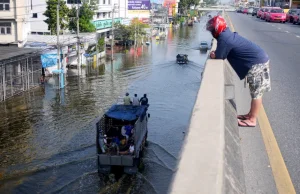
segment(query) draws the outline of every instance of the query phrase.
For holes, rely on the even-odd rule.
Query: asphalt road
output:
[[[287,23],[269,23],[252,16],[238,13],[229,12],[228,14],[233,24],[235,29],[238,33],[254,42],[263,48],[268,54],[270,58],[271,81],[272,91],[265,94],[263,103],[272,128],[286,165],[297,193],[300,193],[300,118],[300,62],[300,26]],[[246,177],[247,193],[277,193],[275,184],[261,135],[256,129],[240,129],[242,141],[242,148]],[[246,113],[248,108],[245,103],[239,107],[239,113]],[[237,105],[239,105],[239,101],[245,101],[244,94],[238,94]],[[236,92],[243,91],[241,81],[239,86],[237,87]]]

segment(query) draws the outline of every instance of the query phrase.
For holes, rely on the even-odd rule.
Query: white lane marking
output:
[[[300,38],[300,36],[296,35],[298,36],[295,37]]]
[[[289,31],[285,31],[287,33],[291,33]]]
[[[277,28],[280,30],[282,28]]]

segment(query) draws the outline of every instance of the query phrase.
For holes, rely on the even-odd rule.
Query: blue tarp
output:
[[[147,110],[147,106],[140,106],[122,105],[113,105],[106,113],[105,115],[111,118],[117,119],[120,120],[132,121],[137,119],[137,117],[144,116]]]
[[[41,56],[41,60],[43,69],[44,68],[51,67],[57,64],[57,54],[44,54],[42,55]]]

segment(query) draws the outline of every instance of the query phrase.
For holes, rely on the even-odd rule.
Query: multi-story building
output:
[[[113,7],[116,3],[116,10],[114,14],[115,22],[121,22],[121,18],[125,18],[127,12],[124,8],[128,7],[126,4],[128,0],[98,0],[98,6],[97,4],[98,9],[95,13],[93,20],[94,25],[96,26],[97,32],[101,36],[105,36],[109,37],[112,25],[111,26],[112,21]],[[32,34],[47,35],[51,33],[48,29],[48,25],[43,21],[47,18],[43,14],[46,10],[46,0],[32,0],[32,9],[30,17],[31,29],[30,33]],[[77,0],[66,0],[67,5],[70,9],[73,6],[77,6]]]
[[[6,44],[15,45],[21,47],[27,42],[27,37],[29,34],[40,35],[50,35],[50,30],[48,30],[48,25],[43,21],[47,18],[43,15],[47,7],[46,0],[0,0],[0,44]],[[95,13],[93,21],[94,25],[96,26],[97,32],[100,36],[104,36],[109,37],[112,25],[113,9],[115,4],[114,22],[122,22],[122,18],[127,18],[127,8],[128,0],[98,0],[98,9]],[[65,0],[69,8],[75,5],[76,7],[77,0]]]
[[[30,1],[28,0],[0,0],[0,44],[5,45],[11,45],[21,47],[26,43],[27,39],[28,32],[30,31],[30,23],[28,19],[30,11]]]
[[[128,0],[99,0],[99,5],[98,3],[99,8],[94,17],[93,23],[96,26],[97,32],[101,37],[105,36],[109,38],[111,32],[112,24],[112,20],[114,17],[114,23],[118,22],[122,23],[124,18],[127,18],[127,4]]]

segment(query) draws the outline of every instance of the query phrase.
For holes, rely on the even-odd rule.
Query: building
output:
[[[26,43],[27,39],[28,32],[30,31],[30,23],[28,19],[31,7],[30,5],[30,1],[28,0],[1,0],[0,3],[0,44],[3,45],[16,46],[21,47]]]
[[[97,12],[95,13],[93,23],[95,25],[97,32],[99,35],[99,37],[104,37],[108,38],[110,37],[112,25],[112,20],[114,16],[114,22],[122,22],[122,17],[125,17],[126,12],[122,12],[122,16],[121,13],[121,6],[118,4],[120,0],[99,0],[98,4],[99,8]],[[123,2],[125,1],[123,0],[122,1]],[[113,12],[114,9],[114,14]]]
[[[43,15],[46,10],[46,0],[0,0],[0,44],[10,45],[14,45],[19,47],[23,47],[27,40],[28,35],[51,35],[47,24],[43,21],[47,18]],[[97,33],[101,36],[109,37],[112,25],[113,8],[115,5],[114,22],[123,22],[122,19],[127,17],[128,14],[127,7],[128,0],[98,0],[98,9],[95,13],[93,23],[97,29]],[[67,5],[70,9],[73,5],[77,6],[77,0],[66,0]]]

